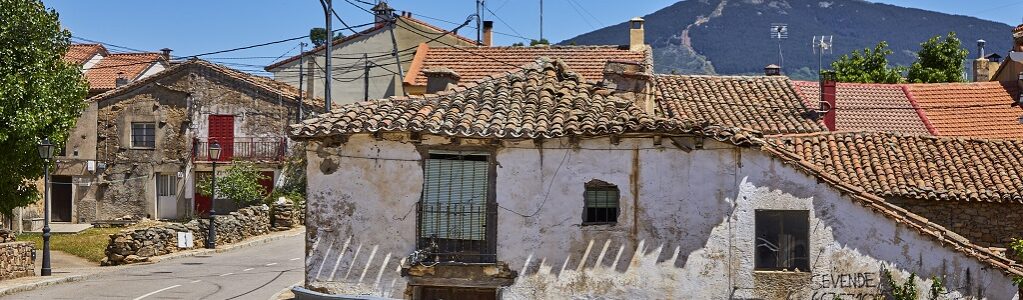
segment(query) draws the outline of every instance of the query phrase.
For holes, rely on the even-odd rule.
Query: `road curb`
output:
[[[304,281],[299,281],[279,291],[270,297],[269,300],[280,300],[282,295],[286,293],[290,293],[293,288],[302,284],[303,282]],[[294,299],[294,297],[290,298],[285,298],[288,299]]]
[[[184,251],[150,258],[148,262],[127,265],[103,267],[99,270],[85,274],[78,274],[26,283],[0,289],[0,297],[33,290],[39,288],[84,280],[112,271],[149,265],[157,262],[176,259],[183,257],[189,257],[227,252],[256,245],[264,244],[274,241],[303,234],[306,231],[304,225],[296,228],[285,231],[276,232],[270,235],[262,236],[248,239],[237,243],[226,245],[220,248],[214,249],[201,249]]]

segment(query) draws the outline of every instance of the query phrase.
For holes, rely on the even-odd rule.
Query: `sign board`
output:
[[[194,237],[192,233],[190,232],[177,232],[177,236],[178,246],[180,248],[192,248],[194,245]]]

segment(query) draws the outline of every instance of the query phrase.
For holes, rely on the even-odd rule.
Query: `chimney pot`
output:
[[[764,68],[765,75],[768,76],[780,76],[781,74],[781,67],[772,63]]]
[[[629,20],[630,34],[630,42],[629,46],[631,51],[641,51],[645,50],[645,40],[644,25],[645,21],[640,17],[636,17]]]
[[[119,72],[117,73],[117,77],[115,80],[115,87],[120,87],[127,84],[129,80],[125,77],[124,72]]]
[[[492,43],[493,27],[493,21],[483,21],[483,34],[482,41],[483,45],[489,47],[493,45]]]
[[[171,55],[172,49],[168,48],[164,48],[160,50],[164,59],[164,60],[169,61],[171,60]]]

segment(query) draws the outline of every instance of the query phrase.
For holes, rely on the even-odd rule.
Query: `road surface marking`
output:
[[[248,271],[253,270],[253,268],[247,268],[243,270],[243,272],[247,272]]]
[[[139,300],[158,293],[164,291],[178,287],[182,286],[180,285],[175,285],[168,287],[151,292],[138,297],[133,299],[134,300]]]
[[[203,281],[201,280],[194,280],[189,283],[197,283]]]
[[[229,273],[231,272],[219,275],[221,277],[235,274],[233,273]]]
[[[270,266],[277,265],[277,263],[270,263],[268,264],[264,265],[266,266]]]
[[[301,257],[299,257],[295,258],[289,259],[289,261],[293,261],[301,259]]]

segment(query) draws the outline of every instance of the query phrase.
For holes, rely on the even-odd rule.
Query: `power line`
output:
[[[575,0],[567,0],[572,3],[573,3],[580,8],[583,12],[594,20],[598,25],[603,26],[604,26],[602,22],[601,22],[599,18],[597,18],[587,10],[585,6],[579,3]]]
[[[484,6],[487,12],[488,12],[496,18],[513,32],[517,35],[522,35],[516,29],[506,22],[498,15],[488,7]]]
[[[570,1],[566,1],[572,9],[577,13],[583,21],[593,29],[597,29],[597,27],[591,23],[589,19],[588,20],[579,9],[575,6],[574,2]]]

